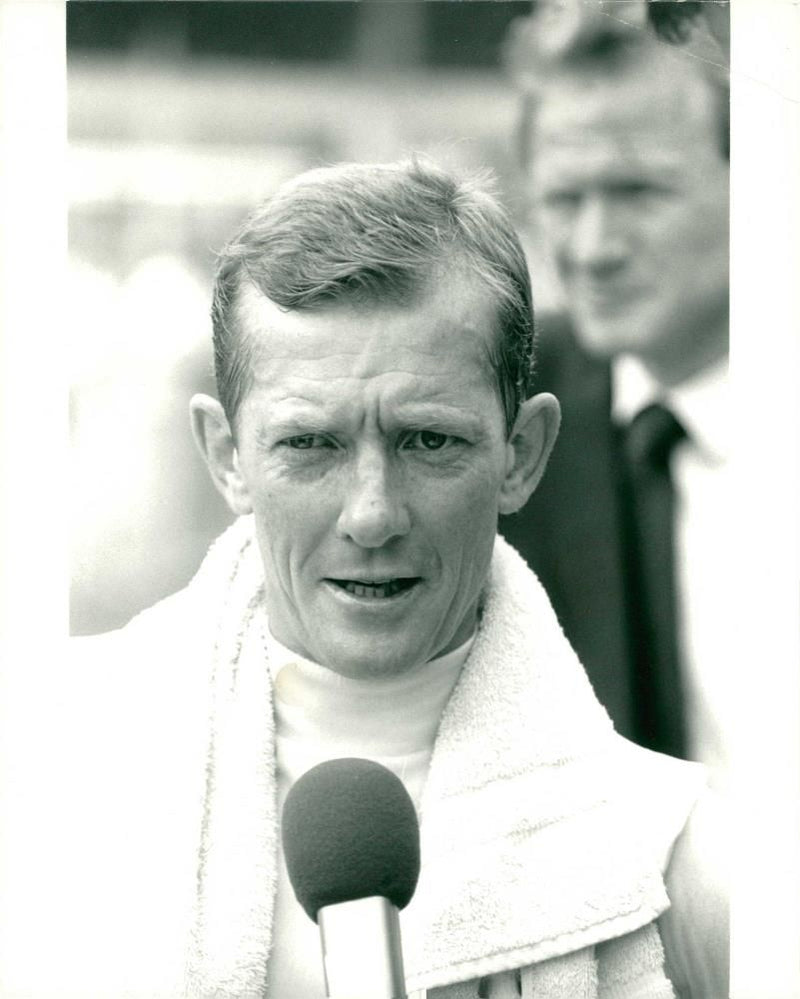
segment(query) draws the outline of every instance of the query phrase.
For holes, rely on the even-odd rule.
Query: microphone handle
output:
[[[364,898],[330,905],[319,909],[317,919],[320,930],[327,999],[406,999],[398,909],[387,899],[376,895]]]

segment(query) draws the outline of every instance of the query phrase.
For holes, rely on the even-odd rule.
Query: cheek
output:
[[[447,560],[448,556],[453,567],[472,565],[485,560],[487,550],[491,551],[496,531],[501,480],[499,476],[487,473],[443,486],[425,492],[425,503],[420,503],[423,494],[418,494],[413,517],[422,534],[435,533],[437,547]]]
[[[545,223],[543,227],[547,249],[558,270],[562,272],[568,267],[570,259],[570,249],[571,243],[569,226],[563,223],[555,225]]]
[[[504,473],[504,447],[497,446],[494,452],[452,479],[416,470],[401,478],[396,485],[411,515],[411,544],[432,547],[456,561],[468,561],[472,552],[479,547],[478,538],[487,538],[490,547],[496,529],[499,497]],[[324,484],[290,482],[279,476],[260,476],[251,489],[255,518],[262,546],[275,564],[302,563],[334,538],[338,521],[345,501],[341,484],[334,478]]]
[[[648,225],[649,241],[660,261],[672,271],[694,272],[702,264],[710,262],[712,257],[727,256],[728,236],[728,217],[727,198],[721,196],[716,198],[699,198],[687,199],[677,204],[671,212],[654,216]]]
[[[651,257],[652,265],[651,277],[656,278],[661,291],[660,297],[679,313],[696,300],[715,298],[727,293],[728,281],[728,246],[724,231],[710,231],[694,224],[676,227],[669,240],[661,239]]]
[[[317,547],[336,519],[337,512],[329,494],[323,490],[305,489],[280,483],[261,484],[254,496],[254,513],[262,549],[274,564],[305,560]]]

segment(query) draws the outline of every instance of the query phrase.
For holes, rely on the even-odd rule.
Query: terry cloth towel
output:
[[[670,996],[654,919],[669,906],[661,874],[665,859],[705,781],[703,769],[647,752],[617,737],[559,626],[542,587],[517,553],[498,537],[484,594],[478,635],[441,721],[421,806],[421,873],[416,896],[401,916],[408,989],[451,999],[488,978],[497,996],[505,978],[524,994],[544,999],[578,996]],[[192,584],[201,610],[217,613],[195,918],[184,991],[194,999],[258,999],[264,995],[271,938],[278,822],[275,800],[274,728],[267,653],[262,568],[250,518],[242,518],[215,544]],[[602,943],[620,937],[605,961]]]

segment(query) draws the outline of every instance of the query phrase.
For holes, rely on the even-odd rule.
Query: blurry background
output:
[[[531,11],[529,2],[230,2],[71,2],[67,6],[67,57],[70,328],[72,557],[71,630],[82,635],[120,626],[139,611],[189,580],[209,543],[230,519],[195,452],[189,429],[187,402],[193,391],[213,391],[208,311],[214,254],[246,213],[286,178],[317,164],[345,159],[386,161],[419,150],[453,167],[494,168],[504,200],[521,220],[523,205],[513,148],[515,98],[503,72],[504,44],[511,21]],[[544,270],[536,267],[535,289],[540,307],[555,294]]]

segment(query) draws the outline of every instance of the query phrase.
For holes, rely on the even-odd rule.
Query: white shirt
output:
[[[677,503],[675,534],[678,605],[678,639],[684,673],[690,757],[711,766],[715,784],[723,788],[727,784],[734,727],[731,671],[736,640],[735,623],[731,621],[731,575],[735,568],[735,530],[727,515],[731,502],[731,483],[728,456],[728,404],[727,359],[678,386],[667,390],[655,381],[635,358],[623,356],[613,366],[613,416],[617,423],[626,424],[646,405],[659,401],[671,410],[687,431],[687,438],[677,446],[671,463]]]
[[[439,722],[473,642],[472,638],[455,650],[398,676],[366,679],[348,679],[298,656],[269,636],[268,645],[274,692],[279,815],[292,784],[310,768],[329,759],[354,756],[367,758],[386,766],[402,780],[418,810]],[[273,945],[269,961],[269,994],[300,999],[324,999],[325,994],[318,929],[298,903],[290,883],[283,853],[279,846],[279,879],[275,905]]]

